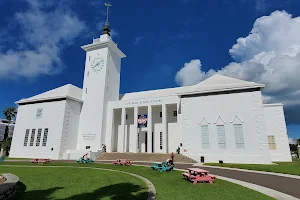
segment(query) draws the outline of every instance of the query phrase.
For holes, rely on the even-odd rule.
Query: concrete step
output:
[[[104,153],[95,159],[98,160],[108,160],[127,159],[133,161],[148,161],[161,162],[165,161],[169,158],[170,158],[171,153],[166,154],[158,153]],[[175,162],[186,163],[195,163],[197,162],[188,157],[181,154],[174,154],[175,156],[174,158]]]

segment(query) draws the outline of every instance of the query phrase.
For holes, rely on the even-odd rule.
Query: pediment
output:
[[[223,121],[223,118],[220,116],[219,116],[214,123],[214,124],[219,125],[224,125],[226,123],[224,119]]]
[[[201,125],[207,125],[211,123],[209,122],[208,121],[204,116],[201,121],[198,123]]]
[[[244,122],[237,114],[230,123],[237,124],[239,124],[244,123]]]

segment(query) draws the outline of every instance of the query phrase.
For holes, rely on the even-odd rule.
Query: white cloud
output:
[[[265,84],[266,86],[262,93],[265,97],[265,101],[269,103],[280,102],[284,103],[286,107],[287,120],[291,123],[300,123],[300,119],[297,116],[297,111],[300,111],[300,87],[299,89],[300,81],[299,75],[300,71],[300,17],[293,17],[285,11],[275,11],[269,16],[264,16],[256,20],[250,33],[247,37],[239,38],[236,44],[228,51],[235,61],[231,63],[219,70],[210,70],[207,72],[201,71],[201,64],[198,64],[198,68],[189,64],[185,64],[176,75],[176,81],[181,85],[188,85],[195,84],[207,78],[216,73],[222,74],[232,77]]]
[[[27,10],[23,12],[15,13],[12,23],[21,31],[14,39],[14,43],[18,44],[16,48],[2,48],[0,55],[0,79],[33,78],[43,75],[52,75],[60,72],[65,67],[61,59],[63,48],[72,43],[75,38],[79,36],[86,27],[85,23],[78,18],[67,6],[61,4],[50,11],[47,11],[47,7],[55,5],[49,1],[45,1],[41,2],[36,0],[26,0],[29,6]],[[65,1],[60,3],[65,3]]]
[[[268,0],[255,0],[255,10],[259,12],[262,12],[266,10],[268,6],[267,1]]]
[[[175,78],[176,82],[180,85],[186,86],[193,85],[201,81],[205,77],[205,73],[201,72],[201,67],[202,65],[200,60],[198,59],[194,59],[196,60],[192,60],[188,63],[185,63],[183,67],[177,73]]]
[[[145,38],[143,36],[139,36],[135,38],[134,41],[134,45],[136,46],[140,44],[140,42]]]

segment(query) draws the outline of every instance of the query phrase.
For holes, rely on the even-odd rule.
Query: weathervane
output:
[[[109,1],[103,4],[107,7],[106,17],[106,20],[104,28],[102,29],[103,31],[102,33],[103,35],[106,34],[110,35],[109,22],[109,8],[112,6],[110,2]]]
[[[109,26],[109,20],[108,22],[109,18],[109,8],[112,6],[110,2],[109,1],[106,3],[103,4],[107,7],[107,13],[106,11],[107,16],[106,23],[105,21],[105,26]]]

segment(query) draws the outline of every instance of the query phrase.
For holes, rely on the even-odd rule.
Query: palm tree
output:
[[[12,107],[10,107],[6,108],[3,112],[4,116],[5,116],[6,120],[10,121],[8,122],[10,123],[12,119],[16,116],[17,111],[16,108]]]
[[[5,130],[4,139],[1,143],[1,151],[2,155],[6,155],[6,151],[10,146],[11,142],[11,138],[8,138],[8,136],[9,128],[8,128],[11,123],[12,119],[16,116],[17,110],[17,109],[13,107],[10,107],[6,108],[3,112],[3,113],[5,117],[8,122],[8,126]]]

